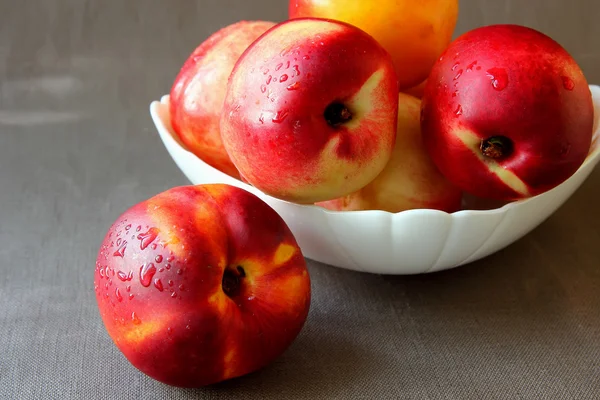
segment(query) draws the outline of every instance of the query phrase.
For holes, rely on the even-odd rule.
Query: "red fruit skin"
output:
[[[214,184],[178,187],[168,190],[134,206],[121,215],[109,229],[98,253],[94,278],[96,297],[101,317],[110,337],[131,364],[147,375],[166,384],[183,387],[200,387],[236,377],[258,370],[272,362],[286,350],[300,332],[307,317],[310,304],[310,280],[302,254],[291,232],[276,212],[255,196],[241,189],[228,185]],[[241,283],[239,292],[231,297],[224,293],[222,283],[226,268],[237,275]],[[242,267],[245,275],[241,278],[238,266]]]
[[[311,18],[302,18],[283,22],[270,29],[250,46],[239,59],[230,77],[221,120],[221,134],[225,148],[244,179],[267,194],[286,200],[302,203],[307,203],[334,198],[352,192],[367,184],[385,167],[393,149],[397,117],[398,91],[397,79],[390,56],[372,37],[355,27],[341,22]],[[335,101],[349,105],[354,115],[349,123],[335,127],[328,124],[324,116],[326,108]]]
[[[516,25],[493,25],[475,29],[462,35],[453,42],[434,66],[427,82],[422,102],[421,121],[424,141],[431,157],[442,173],[452,182],[466,192],[476,196],[501,200],[513,200],[530,197],[549,190],[566,180],[579,168],[589,153],[593,129],[593,102],[586,78],[576,62],[563,47],[551,38],[533,29]],[[481,140],[498,135],[512,139],[514,150],[507,158],[492,160],[482,156],[479,148]]]
[[[254,40],[276,23],[267,21],[238,21],[213,33],[193,51],[183,65],[172,85],[169,105],[172,128],[186,148],[208,164],[231,176],[239,178],[239,174],[222,145],[219,126],[222,107],[225,96],[228,77],[241,54]]]

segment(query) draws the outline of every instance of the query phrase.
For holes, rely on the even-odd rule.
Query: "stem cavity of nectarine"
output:
[[[245,271],[242,266],[238,266],[235,270],[232,268],[226,268],[222,280],[222,285],[223,291],[227,296],[231,298],[235,297],[240,294],[241,289],[242,279],[246,277]]]
[[[511,140],[504,136],[493,136],[488,138],[481,141],[480,148],[481,151],[484,156],[494,159],[499,159],[504,158],[508,156],[512,153],[513,149],[513,145]]]
[[[351,120],[353,116],[353,114],[347,106],[342,103],[334,102],[327,106],[324,113],[324,117],[329,125],[336,127],[345,123]]]

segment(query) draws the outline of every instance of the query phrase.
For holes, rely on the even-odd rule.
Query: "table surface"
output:
[[[193,390],[173,388],[149,379],[131,366],[112,343],[103,326],[95,302],[92,279],[98,246],[109,225],[128,207],[170,187],[188,184],[161,144],[148,113],[148,104],[168,91],[178,69],[191,50],[218,28],[241,19],[284,20],[287,2],[282,0],[128,1],[75,0],[0,0],[0,315],[0,399],[67,399],[330,398],[514,399],[519,398],[585,399],[600,398],[600,195],[600,170],[596,170],[578,191],[558,212],[522,240],[483,260],[451,271],[419,276],[379,276],[348,271],[308,261],[313,283],[313,303],[303,332],[283,356],[262,371],[215,387]],[[549,33],[573,54],[592,83],[600,83],[600,25],[593,19],[600,14],[600,1],[529,0],[525,2],[505,0],[463,0],[456,34],[483,24],[506,22],[525,24]]]

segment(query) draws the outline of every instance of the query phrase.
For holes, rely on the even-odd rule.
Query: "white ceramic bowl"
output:
[[[310,205],[300,205],[280,200],[267,195],[253,187],[229,176],[210,166],[184,148],[172,132],[168,107],[169,96],[163,96],[161,100],[152,102],[150,112],[163,143],[177,165],[193,184],[222,183],[234,185],[257,195],[278,212],[290,227],[306,257],[327,264],[348,269],[381,274],[412,274],[432,272],[464,265],[494,253],[519,239],[536,227],[561,206],[579,187],[589,175],[600,159],[600,127],[600,86],[591,85],[595,109],[594,144],[588,158],[576,173],[558,187],[535,197],[486,209],[489,205],[464,202],[467,209],[451,213],[428,209],[418,209],[394,213],[372,210],[367,211],[337,212]]]

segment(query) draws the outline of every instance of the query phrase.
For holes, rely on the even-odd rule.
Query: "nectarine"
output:
[[[414,86],[426,79],[434,63],[450,42],[457,22],[459,5],[459,0],[434,0],[420,1],[398,0],[362,1],[353,0],[289,0],[289,18],[311,17],[328,18],[347,22],[360,28],[375,38],[392,56],[401,91]]]
[[[398,97],[397,81],[390,56],[373,38],[358,28],[345,23],[320,19],[309,18],[285,21],[272,28],[250,45],[237,62],[231,74],[221,120],[221,135],[226,151],[244,179],[267,194],[282,199],[299,203],[310,203],[327,200],[348,194],[364,186],[382,171],[390,157],[395,139]]]
[[[129,208],[111,226],[102,243],[98,254],[94,278],[96,297],[101,317],[110,337],[131,364],[154,379],[170,385],[186,387],[204,386],[250,373],[270,363],[286,350],[300,332],[308,313],[310,302],[310,280],[302,254],[291,232],[276,212],[256,196],[237,187],[221,184],[175,187]]]
[[[412,96],[400,92],[399,99],[398,124],[396,142],[391,158],[383,171],[371,182],[363,188],[353,193],[338,199],[317,203],[318,205],[331,210],[345,211],[368,210],[381,210],[394,213],[412,209],[423,208],[436,209],[448,212],[457,211],[461,205],[462,192],[445,178],[433,163],[425,149],[422,139],[420,127],[420,100]]]
[[[173,83],[170,94],[170,116],[173,130],[186,148],[206,163],[233,177],[240,177],[222,144],[219,127],[221,113],[229,75],[242,52],[259,36],[276,23],[266,21],[240,21],[223,28],[212,34],[195,49],[186,60]]]
[[[530,197],[551,189],[570,177],[580,166],[587,156],[591,145],[593,118],[592,96],[584,74],[574,59],[559,43],[537,30],[517,25],[493,25],[470,30],[451,44],[434,67],[428,79],[422,102],[422,130],[428,153],[441,171],[449,180],[466,192],[479,197],[503,200],[512,200]]]

